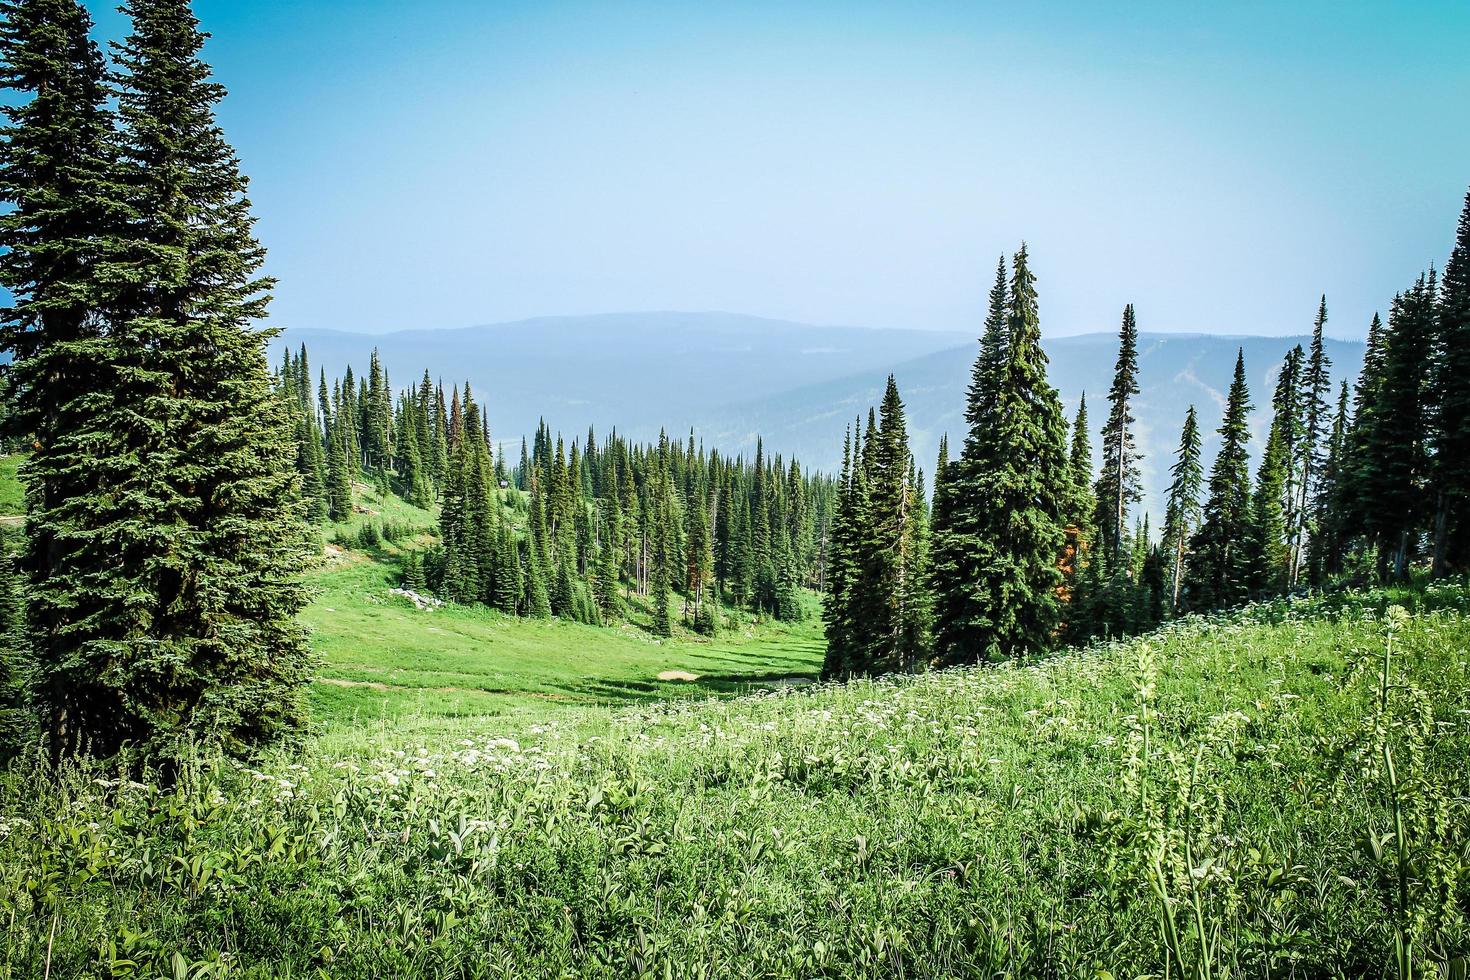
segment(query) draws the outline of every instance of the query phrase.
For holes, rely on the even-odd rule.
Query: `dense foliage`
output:
[[[621,619],[627,599],[651,602],[656,634],[669,635],[674,596],[687,625],[706,634],[717,629],[726,605],[789,621],[802,615],[798,591],[824,584],[833,490],[831,478],[804,473],[798,461],[768,456],[759,440],[752,461],[698,446],[692,432],[682,447],[664,435],[654,444],[637,444],[616,433],[568,440],[542,424],[513,464],[491,438],[486,410],[467,385],[446,392],[425,373],[419,385],[392,396],[389,380],[374,351],[367,377],[356,380],[350,368],[329,386],[323,372],[313,395],[306,348],[287,352],[276,377],[296,420],[298,466],[310,509],[322,521],[344,521],[351,515],[353,484],[365,480],[421,508],[439,510],[437,545],[406,560],[404,582],[450,601],[482,604],[512,615],[567,618],[588,624]]]

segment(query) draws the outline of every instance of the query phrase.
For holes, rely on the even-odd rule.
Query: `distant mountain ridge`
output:
[[[941,433],[948,432],[954,445],[964,438],[964,395],[977,346],[971,337],[951,332],[823,326],[724,313],[655,312],[545,318],[449,330],[414,330],[378,335],[296,328],[272,342],[276,361],[283,344],[307,344],[312,366],[335,377],[348,365],[362,373],[375,346],[396,389],[416,383],[425,368],[447,385],[468,381],[488,412],[493,435],[514,457],[520,438],[533,432],[540,418],[569,436],[584,434],[590,424],[600,436],[614,425],[633,438],[654,438],[663,425],[681,440],[692,426],[698,439],[727,451],[753,450],[758,435],[775,451],[796,455],[807,466],[833,471],[839,466],[843,429],[880,399],[887,374],[894,373],[906,404],[913,448],[924,470],[931,474]],[[1244,351],[1253,403],[1254,445],[1259,450],[1277,370],[1287,351],[1310,338],[1143,333],[1139,342],[1140,389],[1135,408],[1147,495],[1144,506],[1158,519],[1161,494],[1186,407],[1194,403],[1206,434],[1205,459],[1213,458],[1216,429],[1238,348]],[[1116,353],[1115,331],[1045,339],[1051,382],[1058,388],[1070,418],[1083,391],[1087,391],[1095,451]],[[1364,355],[1362,341],[1328,340],[1334,379],[1355,380]]]

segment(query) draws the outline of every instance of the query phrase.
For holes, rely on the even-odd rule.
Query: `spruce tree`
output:
[[[847,679],[852,672],[854,638],[851,627],[851,590],[857,574],[855,566],[855,546],[858,530],[855,526],[856,506],[853,490],[852,430],[849,426],[844,438],[841,472],[838,483],[836,507],[831,525],[823,616],[827,643],[822,671],[823,680]]]
[[[107,754],[126,744],[166,755],[187,739],[215,738],[236,749],[280,735],[301,722],[310,661],[303,631],[294,617],[307,598],[299,579],[308,539],[300,500],[290,417],[272,385],[263,347],[272,333],[258,329],[273,284],[258,273],[265,254],[254,236],[245,180],[213,114],[224,93],[199,58],[204,38],[185,0],[139,0],[128,7],[134,31],[117,49],[121,135],[115,181],[134,216],[126,228],[129,267],[123,282],[106,305],[117,384],[105,381],[94,399],[96,423],[109,437],[98,467],[107,490],[85,501],[111,567],[79,582],[91,596],[79,605],[40,604],[58,634],[41,659],[41,691],[54,753],[82,749]]]
[[[1050,646],[1060,614],[1055,590],[1060,577],[1056,564],[1064,542],[1063,522],[1069,495],[1070,469],[1066,444],[1066,427],[1057,395],[1046,379],[1046,357],[1041,348],[1036,290],[1024,245],[1016,255],[1007,292],[1005,356],[997,376],[993,405],[984,415],[989,424],[972,430],[964,455],[963,485],[956,484],[966,503],[964,578],[945,582],[936,598],[943,611],[935,624],[938,653],[947,662],[984,662],[1036,652]]]
[[[1102,431],[1102,469],[1095,485],[1096,511],[1095,525],[1098,539],[1097,558],[1110,570],[1119,562],[1125,545],[1129,506],[1141,500],[1139,464],[1140,457],[1136,448],[1135,419],[1132,413],[1132,399],[1138,394],[1137,329],[1133,307],[1129,303],[1123,314],[1119,335],[1119,346],[1114,375],[1108,398],[1110,410]]]
[[[1069,470],[1074,497],[1068,507],[1068,522],[1076,527],[1083,542],[1091,544],[1095,530],[1093,520],[1097,506],[1092,487],[1092,472],[1093,462],[1085,390],[1080,396],[1078,408],[1071,429],[1071,440],[1069,456]]]
[[[655,636],[666,637],[672,636],[672,622],[669,609],[672,591],[673,561],[670,523],[672,519],[671,492],[667,482],[666,439],[661,442],[652,477],[650,505],[652,514],[650,602],[651,606],[651,629]]]
[[[1064,525],[1065,543],[1058,567],[1063,577],[1058,596],[1064,607],[1064,624],[1061,633],[1072,642],[1080,642],[1093,631],[1088,619],[1089,594],[1087,568],[1093,561],[1094,530],[1093,523],[1097,505],[1092,488],[1092,454],[1085,392],[1083,391],[1071,430],[1068,476],[1070,496],[1065,510]]]
[[[1341,383],[1336,411],[1326,441],[1326,453],[1315,488],[1313,504],[1313,533],[1309,541],[1307,564],[1311,583],[1319,586],[1342,570],[1342,557],[1352,508],[1348,498],[1350,487],[1347,477],[1348,457],[1349,391],[1345,378]]]
[[[10,298],[0,315],[0,345],[10,353],[5,437],[32,446],[21,472],[26,491],[26,541],[17,565],[31,592],[26,626],[0,654],[0,668],[13,692],[30,677],[19,661],[19,649],[29,646],[40,661],[38,698],[53,751],[67,751],[124,715],[121,693],[97,677],[107,658],[97,647],[129,635],[124,599],[105,592],[114,562],[107,517],[98,513],[93,502],[110,491],[115,443],[103,410],[114,402],[121,381],[108,337],[117,271],[124,258],[121,240],[127,205],[115,182],[116,148],[102,56],[90,38],[91,20],[83,5],[72,0],[8,0],[0,5],[0,83],[17,95],[2,109],[8,121],[0,135],[0,197],[9,205],[0,219],[0,283]]]
[[[686,599],[686,613],[691,619],[701,611],[706,600],[706,591],[713,577],[713,554],[708,512],[703,491],[696,486],[685,509],[686,529],[684,590]]]
[[[352,512],[350,470],[346,436],[343,431],[344,423],[340,418],[334,418],[327,425],[326,482],[325,493],[329,519],[338,522],[347,520]]]
[[[1221,445],[1211,470],[1207,496],[1199,528],[1192,539],[1190,549],[1193,554],[1186,579],[1191,608],[1209,608],[1239,603],[1248,598],[1250,588],[1247,540],[1251,525],[1251,492],[1248,467],[1248,414],[1251,408],[1241,349],[1238,353],[1234,375],[1219,433]]]
[[[979,479],[992,433],[998,385],[1007,365],[1009,291],[1006,262],[1002,256],[989,297],[989,306],[967,393],[965,416],[968,429],[958,458],[948,466],[944,480],[945,499],[937,504],[937,529],[930,552],[930,577],[934,607],[934,652],[942,663],[974,662],[987,641],[988,620],[979,584],[986,543],[980,536],[980,519],[987,504],[979,498]]]
[[[1251,501],[1250,524],[1245,540],[1246,586],[1253,595],[1266,595],[1279,591],[1287,585],[1290,565],[1287,516],[1283,501],[1291,498],[1288,488],[1288,473],[1291,453],[1283,426],[1273,424],[1258,472],[1256,487]]]
[[[1433,572],[1437,577],[1463,570],[1470,564],[1470,192],[1459,219],[1455,246],[1445,266],[1439,293],[1436,363],[1432,378],[1432,422],[1434,503],[1433,536]]]
[[[866,470],[867,520],[863,523],[857,560],[858,576],[851,589],[852,615],[863,624],[861,651],[851,668],[868,674],[913,669],[927,640],[918,624],[918,608],[928,605],[923,593],[927,585],[916,558],[917,517],[915,513],[912,458],[909,449],[904,409],[893,375],[889,376]]]
[[[1323,331],[1328,318],[1325,293],[1321,298],[1314,322],[1312,338],[1300,392],[1302,407],[1302,443],[1300,453],[1298,497],[1294,509],[1294,524],[1289,530],[1291,541],[1291,562],[1287,584],[1295,585],[1300,578],[1306,564],[1312,535],[1316,533],[1314,503],[1329,449],[1326,444],[1332,422],[1332,405],[1327,401],[1331,393],[1330,358],[1326,355]]]
[[[1358,474],[1363,526],[1378,547],[1379,572],[1401,580],[1406,574],[1420,530],[1428,517],[1429,366],[1434,345],[1436,280],[1432,272],[1419,278],[1410,290],[1395,300],[1383,340],[1381,384],[1374,386],[1372,406],[1361,423],[1363,430]]]
[[[1182,427],[1179,446],[1171,471],[1171,482],[1168,490],[1163,541],[1170,569],[1169,578],[1170,610],[1179,610],[1186,556],[1191,539],[1199,524],[1201,507],[1199,497],[1203,482],[1201,455],[1201,439],[1195,409],[1192,404],[1188,410]]]
[[[604,514],[597,572],[597,597],[604,614],[609,617],[618,617],[621,613],[621,600],[619,594],[619,582],[622,565],[622,540],[623,536],[621,503],[615,485],[611,485],[603,507]]]

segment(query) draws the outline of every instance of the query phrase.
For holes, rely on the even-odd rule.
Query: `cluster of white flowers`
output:
[[[12,818],[0,818],[0,839],[5,839],[17,830],[29,830],[32,826],[31,822],[21,817],[14,817]]]

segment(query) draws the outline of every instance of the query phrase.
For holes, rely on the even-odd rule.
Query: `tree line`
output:
[[[635,602],[649,607],[652,631],[668,636],[679,614],[694,628],[713,633],[726,605],[788,620],[802,616],[799,589],[824,585],[832,481],[757,448],[752,461],[669,439],[641,445],[617,435],[568,441],[541,427],[514,467],[493,451],[485,409],[467,385],[446,391],[428,378],[396,394],[375,351],[365,377],[313,375],[306,350],[289,351],[273,373],[264,351],[274,332],[260,325],[272,291],[239,164],[214,116],[224,94],[201,57],[205,36],[187,0],[136,0],[124,8],[133,31],[104,57],[85,7],[74,0],[0,0],[0,79],[16,96],[0,134],[0,194],[12,207],[0,217],[0,283],[14,298],[0,313],[0,341],[14,359],[5,372],[4,444],[29,450],[21,471],[27,512],[19,553],[0,563],[0,746],[39,741],[52,759],[81,752],[109,756],[126,747],[165,762],[202,738],[239,751],[300,729],[312,661],[296,615],[308,598],[301,574],[321,546],[322,529],[354,514],[354,483],[371,482],[437,514],[438,543],[405,559],[405,580],[455,601],[486,604],[521,616],[559,615],[592,623],[622,617]]]
[[[822,673],[831,678],[1003,659],[1148,629],[1170,616],[1225,607],[1299,588],[1404,580],[1416,566],[1433,577],[1462,573],[1470,566],[1470,324],[1470,199],[1467,195],[1452,253],[1441,274],[1432,267],[1391,300],[1387,321],[1375,314],[1369,328],[1364,366],[1354,385],[1333,378],[1324,340],[1328,301],[1321,297],[1308,347],[1294,346],[1275,374],[1269,425],[1254,477],[1250,468],[1252,399],[1241,352],[1219,424],[1220,447],[1206,474],[1202,457],[1202,423],[1195,405],[1185,410],[1160,526],[1138,510],[1143,484],[1133,408],[1138,393],[1138,325],[1132,304],[1124,309],[1098,459],[1094,459],[1085,393],[1069,428],[1041,350],[1037,294],[1026,248],[999,262],[967,394],[965,439],[952,460],[947,437],[941,440],[930,509],[923,502],[923,475],[908,452],[902,401],[892,376],[880,408],[848,431],[832,522],[825,619],[830,645]]]
[[[759,439],[751,461],[697,445],[692,432],[682,447],[663,433],[655,443],[635,443],[615,432],[599,440],[592,429],[569,441],[542,423],[512,465],[492,440],[486,411],[468,384],[446,390],[426,372],[417,386],[394,393],[375,350],[366,377],[355,378],[350,367],[329,385],[324,371],[312,381],[308,352],[286,350],[276,379],[292,418],[306,511],[317,524],[345,520],[352,514],[352,483],[365,479],[425,509],[438,506],[438,544],[404,558],[404,584],[453,602],[482,604],[512,615],[566,618],[593,624],[624,618],[631,602],[648,606],[653,632],[671,636],[674,596],[687,625],[709,634],[717,630],[725,606],[790,621],[802,617],[801,588],[821,588],[825,573],[825,543],[833,480],[803,472],[798,460],[768,457]]]

